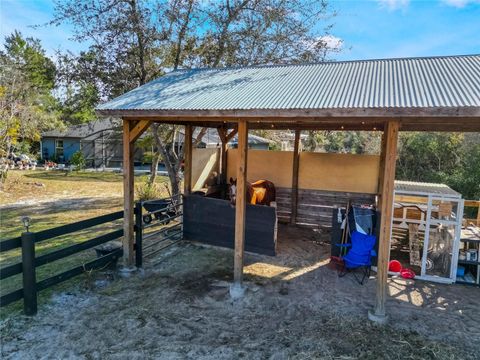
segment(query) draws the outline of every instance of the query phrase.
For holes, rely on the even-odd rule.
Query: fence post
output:
[[[135,259],[137,268],[141,268],[143,264],[142,242],[143,234],[143,226],[142,202],[138,201],[135,206],[135,228],[134,226],[135,232]]]
[[[35,256],[35,234],[30,232],[24,232],[21,237],[22,251],[22,260],[23,282],[24,311],[27,316],[31,316],[37,314],[37,288],[36,279]]]

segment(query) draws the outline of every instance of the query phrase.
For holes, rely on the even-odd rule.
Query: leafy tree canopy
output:
[[[17,31],[5,38],[4,49],[0,51],[0,151],[2,156],[10,152],[13,146],[21,139],[25,142],[38,141],[42,131],[61,126],[58,119],[57,104],[56,100],[52,94],[55,84],[56,69],[54,63],[47,57],[38,40],[31,38],[25,38]]]

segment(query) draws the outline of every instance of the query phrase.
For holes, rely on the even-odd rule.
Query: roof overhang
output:
[[[387,120],[399,120],[402,131],[450,131],[473,132],[480,131],[480,107],[465,107],[457,108],[433,107],[431,108],[388,108],[322,109],[273,109],[227,110],[133,110],[129,109],[121,110],[97,110],[97,114],[101,116],[113,116],[133,120],[148,120],[159,122],[184,125],[189,124],[198,126],[213,127],[223,126],[234,127],[239,119],[248,120],[250,128],[257,129],[272,129],[339,130],[381,130]]]

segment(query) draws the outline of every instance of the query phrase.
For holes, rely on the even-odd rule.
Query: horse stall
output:
[[[183,229],[184,239],[221,247],[234,248],[235,218],[235,208],[226,200],[212,198],[196,195],[184,195],[184,202]],[[274,207],[255,205],[247,205],[246,210],[245,241],[245,250],[251,252],[272,256],[276,255],[276,212]]]
[[[333,238],[338,237],[340,225],[331,219],[337,219],[337,210],[346,208],[348,204],[362,206],[375,204],[379,169],[379,156],[345,154],[298,152],[297,167],[294,166],[296,152],[288,151],[270,151],[249,149],[248,153],[249,165],[247,172],[247,181],[252,183],[263,178],[274,182],[276,193],[275,206],[247,205],[245,228],[245,251],[274,256],[280,251],[286,251],[292,247],[287,245],[279,248],[277,242],[295,242],[300,233],[319,242],[330,242],[330,230]],[[222,180],[219,176],[220,154],[213,149],[192,149],[192,195],[184,196],[184,238],[190,240],[217,246],[234,248],[235,207],[222,195],[227,193],[221,184]],[[226,178],[235,178],[235,167],[227,164],[237,164],[238,149],[227,149]],[[334,245],[331,252],[335,253]],[[289,229],[285,230],[288,223]]]

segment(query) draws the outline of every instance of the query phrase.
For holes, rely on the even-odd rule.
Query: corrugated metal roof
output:
[[[392,59],[317,63],[318,64],[260,66],[236,68],[184,70],[170,73],[129,92],[98,107],[98,110],[240,110],[263,109],[331,109],[390,108],[480,107],[480,55]]]
[[[395,190],[404,193],[408,193],[415,194],[424,193],[436,195],[440,195],[452,197],[461,197],[461,194],[455,191],[445,184],[431,183],[420,182],[404,181],[395,180],[394,186]]]

